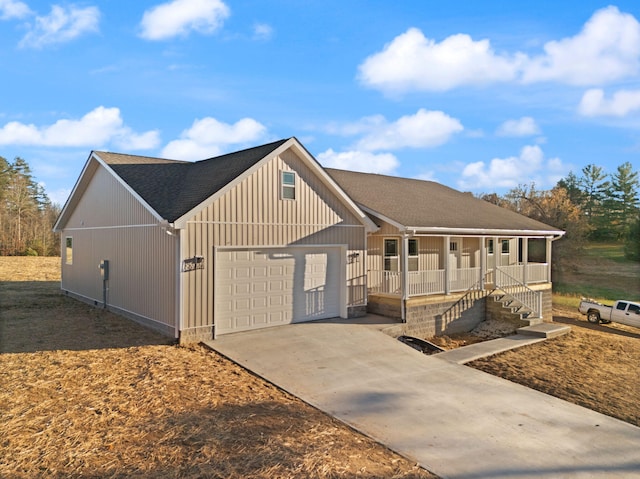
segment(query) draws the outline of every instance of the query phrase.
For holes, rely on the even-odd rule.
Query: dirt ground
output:
[[[37,478],[364,478],[436,478],[429,472],[235,365],[214,352],[200,347],[186,348],[169,344],[167,339],[118,316],[88,306],[59,294],[59,258],[1,258],[0,263],[0,452],[0,477],[8,479]]]
[[[636,425],[640,427],[640,329],[611,323],[598,325],[588,323],[585,318],[574,309],[554,307],[554,321],[570,325],[573,329],[568,335],[514,350],[473,362],[468,365],[565,400]]]
[[[120,317],[60,295],[58,258],[0,258],[0,459],[0,477],[7,478],[203,478],[303,478],[373,477],[436,478],[407,460],[251,374],[212,351],[198,347],[186,348],[168,344],[167,339]],[[640,426],[640,330],[619,325],[591,325],[572,308],[555,308],[553,320],[573,326],[569,335],[474,362],[471,366]],[[495,328],[486,326],[482,334],[438,339],[443,347],[452,348],[489,338]]]

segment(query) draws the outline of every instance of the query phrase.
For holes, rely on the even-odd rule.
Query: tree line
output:
[[[35,181],[27,161],[21,158],[16,158],[12,163],[0,156],[0,256],[34,255],[47,256],[56,256],[60,254],[59,236],[51,231],[60,211],[60,207],[52,203],[46,194],[44,188]]]
[[[624,243],[626,257],[640,262],[640,182],[638,171],[634,171],[631,163],[625,162],[618,167],[614,173],[606,174],[602,167],[592,164],[585,166],[578,175],[572,172],[562,179],[551,190],[538,190],[534,184],[518,186],[502,196],[494,194],[482,194],[481,198],[566,231],[565,239],[554,248],[560,256],[574,254],[584,245],[585,241],[611,241]]]
[[[605,174],[603,168],[593,164],[586,165],[579,174],[571,172],[550,190],[538,190],[535,184],[521,185],[502,195],[493,193],[479,195],[485,200],[566,231],[565,238],[553,248],[559,256],[568,256],[577,252],[586,241],[609,241],[624,242],[627,258],[640,261],[640,181],[638,172],[634,171],[630,162],[621,164],[612,174]],[[59,237],[51,231],[61,209],[50,201],[43,187],[34,180],[28,162],[18,156],[12,163],[0,156],[0,256],[23,255],[60,255]]]

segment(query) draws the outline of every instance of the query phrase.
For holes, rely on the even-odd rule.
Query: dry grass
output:
[[[199,347],[186,348],[168,344],[167,339],[120,317],[90,307],[59,294],[59,258],[0,258],[0,416],[0,477],[7,478],[241,478],[302,478],[373,477],[431,478],[435,477],[407,460],[251,374],[217,354]]]
[[[512,381],[633,424],[640,427],[640,329],[615,324],[601,325],[591,325],[574,309],[554,308],[554,321],[572,325],[571,333],[565,336],[476,361],[469,365]]]

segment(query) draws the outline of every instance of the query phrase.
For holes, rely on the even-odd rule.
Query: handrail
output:
[[[440,315],[443,325],[448,324],[447,318],[454,315],[454,311],[458,314],[462,314],[468,307],[467,303],[471,294],[473,296],[471,305],[478,299],[488,296],[490,293],[481,286],[486,280],[490,273],[488,271],[484,276],[477,281],[465,291],[463,295],[449,308]]]
[[[542,296],[541,292],[534,291],[522,282],[505,272],[496,266],[495,284],[496,288],[502,290],[508,298],[518,302],[527,308],[531,310],[535,317],[542,317]],[[502,276],[507,278],[504,282]]]

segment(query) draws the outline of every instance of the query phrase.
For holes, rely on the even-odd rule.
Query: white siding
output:
[[[101,260],[109,260],[110,268],[107,304],[124,312],[148,320],[152,326],[168,334],[174,332],[176,312],[175,294],[176,290],[177,238],[166,234],[157,221],[116,179],[100,166],[95,172],[82,197],[69,219],[61,235],[63,250],[66,237],[73,237],[73,264],[68,265],[62,260],[62,289],[97,303],[103,303],[103,284],[98,266]]]

